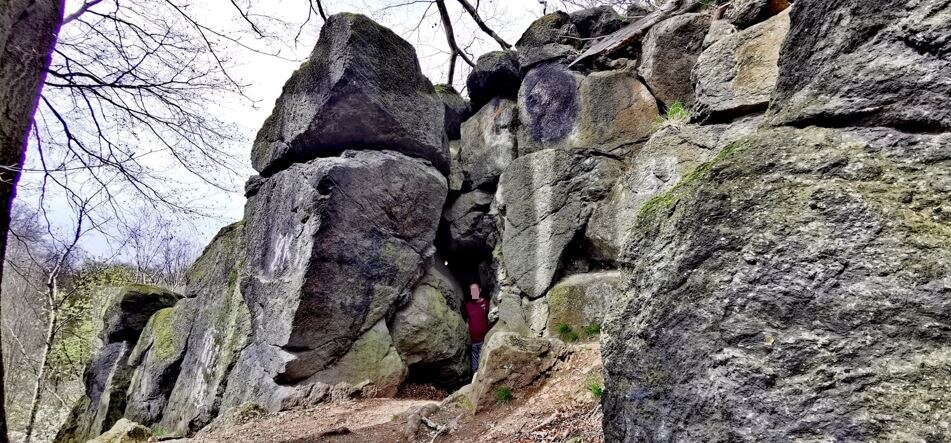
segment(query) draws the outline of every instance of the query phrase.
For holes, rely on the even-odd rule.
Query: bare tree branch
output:
[[[491,29],[487,26],[478,13],[477,8],[472,5],[466,0],[458,0],[458,1],[470,16],[480,29],[491,37],[504,49],[510,49],[511,45],[506,42]]]

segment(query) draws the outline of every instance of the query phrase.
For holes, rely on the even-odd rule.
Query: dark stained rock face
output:
[[[305,164],[296,164],[268,179],[246,205],[245,227],[247,258],[241,288],[251,312],[252,339],[231,374],[225,401],[230,407],[249,400],[271,409],[278,409],[291,390],[324,381],[340,382],[338,375],[327,372],[350,352],[385,352],[390,346],[386,325],[379,326],[408,296],[428,265],[435,250],[432,246],[447,190],[446,178],[422,161],[389,151],[347,151],[340,157],[318,159]],[[352,349],[362,335],[366,348]],[[317,373],[332,376],[333,380],[321,380]]]
[[[943,441],[951,437],[951,398],[946,393],[951,381],[948,365],[951,313],[951,188],[943,185],[951,176],[951,135],[913,135],[882,128],[811,129],[767,129],[734,143],[669,192],[652,200],[639,212],[636,234],[623,253],[633,264],[629,290],[614,306],[605,327],[603,348],[606,376],[604,427],[607,441]]]
[[[596,151],[619,157],[627,154],[635,143],[645,140],[656,126],[658,115],[656,100],[645,85],[638,80],[635,73],[624,69],[596,72],[583,76],[558,65],[542,65],[530,71],[524,80],[519,95],[518,151],[520,155],[551,148],[581,151],[587,150]]]
[[[564,250],[587,221],[593,206],[606,195],[614,181],[621,173],[622,163],[607,157],[573,154],[563,150],[546,149],[515,160],[501,177],[499,194],[500,212],[503,216],[502,254],[504,266],[520,290],[533,299],[545,295],[557,271]]]
[[[690,107],[693,101],[693,88],[690,78],[690,73],[701,52],[704,39],[710,27],[710,15],[701,13],[693,13],[676,16],[663,21],[651,28],[642,43],[642,53],[641,62],[638,72],[658,99],[669,105],[678,101]]]
[[[517,94],[521,79],[518,55],[513,51],[497,51],[485,54],[479,57],[474,67],[467,78],[466,83],[473,109],[476,113],[487,103],[495,97],[514,98]]]
[[[143,285],[130,285],[122,288],[113,295],[104,315],[104,323],[99,335],[103,345],[93,356],[84,374],[85,394],[75,405],[53,441],[66,443],[87,441],[110,429],[124,414],[126,407],[126,392],[129,387],[135,367],[128,362],[132,350],[153,314],[161,310],[175,305],[182,296],[157,287]]]
[[[946,131],[951,128],[951,109],[948,105],[951,90],[951,44],[951,2],[938,0],[920,1],[893,0],[872,2],[854,0],[834,2],[808,0],[796,2],[791,9],[793,27],[783,48],[779,82],[772,103],[775,123],[801,126],[831,122],[836,126],[859,124]]]
[[[445,174],[449,169],[449,155],[444,132],[444,108],[431,83],[421,72],[413,46],[390,31],[362,15],[345,13],[331,16],[321,29],[321,36],[308,61],[288,80],[271,116],[267,119],[258,134],[252,150],[252,167],[266,176],[285,168],[291,163],[307,161],[314,158],[338,155],[348,149],[388,149],[427,160]]]
[[[532,139],[541,142],[555,142],[565,139],[574,130],[581,107],[578,89],[580,80],[577,75],[558,65],[544,65],[530,71],[525,78],[519,95],[520,119],[524,125],[523,129]]]

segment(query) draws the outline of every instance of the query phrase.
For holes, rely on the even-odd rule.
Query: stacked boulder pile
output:
[[[292,76],[255,142],[251,161],[260,175],[248,180],[245,220],[222,230],[192,267],[186,291],[137,314],[133,333],[102,336],[106,345],[87,372],[87,392],[58,441],[81,441],[105,431],[122,417],[176,434],[192,434],[227,409],[251,402],[270,411],[316,404],[354,393],[389,397],[408,379],[456,388],[469,381],[459,270],[477,268],[492,303],[492,321],[478,374],[442,405],[477,411],[493,406],[498,386],[521,391],[538,384],[566,354],[565,334],[600,329],[605,372],[604,428],[607,441],[939,441],[951,438],[951,372],[947,371],[951,326],[951,118],[946,103],[951,94],[951,2],[944,0],[839,1],[736,0],[720,6],[672,0],[659,10],[619,13],[608,7],[545,15],[528,28],[512,50],[482,55],[465,83],[470,100],[423,77],[411,45],[361,15],[331,16],[310,59]]]

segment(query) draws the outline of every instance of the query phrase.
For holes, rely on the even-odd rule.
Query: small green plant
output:
[[[512,399],[513,395],[513,390],[509,387],[501,387],[496,389],[495,393],[497,404],[503,404],[508,402]]]
[[[661,124],[684,124],[690,121],[691,113],[682,102],[676,101],[667,106],[666,114],[659,118]]]
[[[599,335],[601,331],[601,325],[597,323],[596,323],[583,327],[583,333],[587,336],[592,336]]]
[[[563,341],[570,342],[575,342],[580,339],[579,335],[576,333],[570,325],[563,323],[556,325],[556,330],[558,335]]]
[[[590,380],[587,384],[588,389],[596,399],[600,399],[603,394],[603,388],[601,382],[597,380]]]

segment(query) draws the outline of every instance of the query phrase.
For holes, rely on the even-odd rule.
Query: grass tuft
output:
[[[587,382],[587,388],[592,394],[596,399],[600,399],[603,394],[603,387],[600,381],[596,380],[591,380]]]
[[[509,402],[513,396],[513,392],[512,388],[508,387],[501,387],[496,389],[495,393],[496,399],[497,404],[503,404]]]
[[[583,333],[587,336],[592,336],[599,335],[601,331],[601,325],[596,323],[584,327],[583,329]]]
[[[677,126],[686,124],[690,121],[692,114],[688,108],[681,101],[676,101],[667,106],[666,113],[658,118],[658,123],[662,126],[669,126],[673,125]]]
[[[563,341],[568,342],[574,342],[579,341],[580,337],[573,329],[570,325],[563,323],[556,325],[556,330],[558,335]]]

